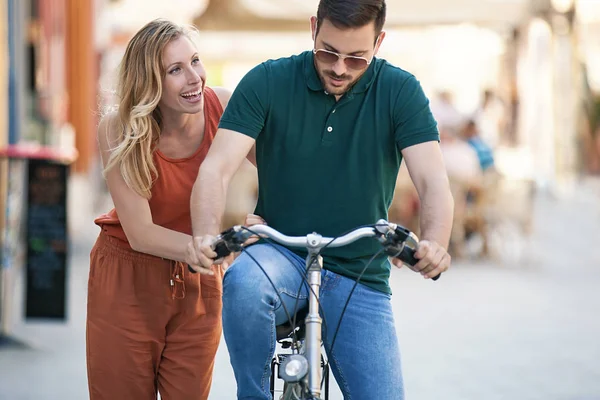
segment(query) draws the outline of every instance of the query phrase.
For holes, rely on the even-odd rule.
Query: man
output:
[[[446,251],[452,223],[453,202],[439,146],[439,135],[426,98],[415,77],[375,56],[385,36],[382,30],[386,12],[385,0],[320,0],[316,17],[310,18],[315,49],[292,57],[264,62],[250,71],[239,83],[223,116],[215,141],[200,170],[192,197],[194,241],[188,248],[188,261],[200,273],[210,273],[215,255],[210,247],[219,228],[229,180],[245,157],[253,158],[255,153],[259,179],[259,195],[255,213],[274,228],[288,235],[304,235],[314,231],[326,236],[335,236],[360,225],[373,224],[380,218],[386,218],[400,164],[403,157],[422,201],[421,224],[422,239],[416,256],[421,260],[413,269],[430,278],[449,269],[450,258]],[[361,399],[397,400],[403,398],[400,355],[391,306],[389,282],[390,264],[386,256],[380,256],[371,264],[354,292],[344,315],[333,350],[331,344],[342,309],[358,276],[371,257],[381,248],[376,239],[364,239],[346,247],[325,250],[320,303],[329,329],[324,329],[323,339],[335,377],[346,398]],[[275,349],[275,326],[287,322],[282,301],[293,311],[298,288],[300,306],[306,305],[308,293],[297,271],[304,269],[304,252],[258,243],[241,254],[227,271],[223,283],[223,312],[224,334],[237,382],[239,399],[269,399],[270,360]],[[276,287],[280,297],[251,257],[258,261]],[[401,260],[391,260],[395,265],[402,266]]]

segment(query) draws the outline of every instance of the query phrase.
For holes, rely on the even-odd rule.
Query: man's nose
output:
[[[341,76],[345,74],[347,70],[344,60],[340,57],[341,58],[338,58],[337,62],[333,64],[332,69],[335,74],[339,76]]]

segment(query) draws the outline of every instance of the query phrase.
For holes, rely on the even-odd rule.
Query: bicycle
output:
[[[286,310],[288,323],[277,327],[277,340],[284,349],[291,349],[291,354],[275,354],[271,363],[271,381],[270,386],[271,394],[275,396],[275,372],[284,382],[283,393],[279,400],[321,400],[322,388],[324,383],[324,400],[328,400],[329,384],[329,367],[321,351],[321,331],[323,320],[319,311],[319,290],[321,283],[321,271],[323,267],[323,259],[320,253],[325,247],[341,247],[363,238],[374,237],[381,243],[383,251],[389,256],[399,258],[406,264],[414,265],[419,261],[414,256],[419,240],[417,236],[406,228],[384,220],[380,220],[374,225],[359,227],[341,236],[335,237],[324,237],[317,233],[311,233],[305,236],[287,236],[266,225],[254,225],[251,229],[240,225],[235,226],[218,235],[213,245],[217,260],[234,252],[244,251],[243,245],[251,236],[261,236],[284,246],[307,249],[306,266],[306,279],[309,290],[308,309],[302,310],[295,309],[293,315]],[[345,308],[344,308],[332,341],[332,350]],[[347,305],[352,295],[353,289],[348,298]],[[431,278],[436,281],[440,275]],[[381,253],[379,251],[371,260]],[[358,284],[362,273],[356,281]],[[370,263],[366,264],[364,272]],[[298,319],[300,324],[296,325]]]

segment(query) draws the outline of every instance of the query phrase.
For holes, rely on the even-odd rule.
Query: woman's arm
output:
[[[186,234],[164,228],[153,223],[152,217],[148,201],[127,186],[117,166],[107,173],[106,179],[109,190],[123,229],[131,247],[137,251],[168,259],[179,261],[185,261],[186,248],[192,237]],[[98,127],[98,139],[103,165],[107,164],[111,151],[111,147],[117,144],[118,132],[115,128],[116,114],[109,114],[103,118]]]

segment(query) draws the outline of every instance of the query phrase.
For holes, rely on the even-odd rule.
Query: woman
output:
[[[117,110],[103,117],[99,125],[98,138],[107,184],[116,208],[94,220],[101,232],[91,253],[91,264],[88,287],[87,330],[87,359],[90,396],[91,400],[154,399],[159,391],[163,400],[208,399],[214,361],[221,334],[221,314],[222,272],[220,267],[214,267],[212,275],[190,274],[183,262],[187,245],[191,239],[190,195],[199,168],[215,135],[219,119],[230,96],[227,90],[205,87],[206,74],[191,37],[193,31],[165,20],[155,20],[143,27],[128,43],[120,68],[118,86],[119,103]]]

